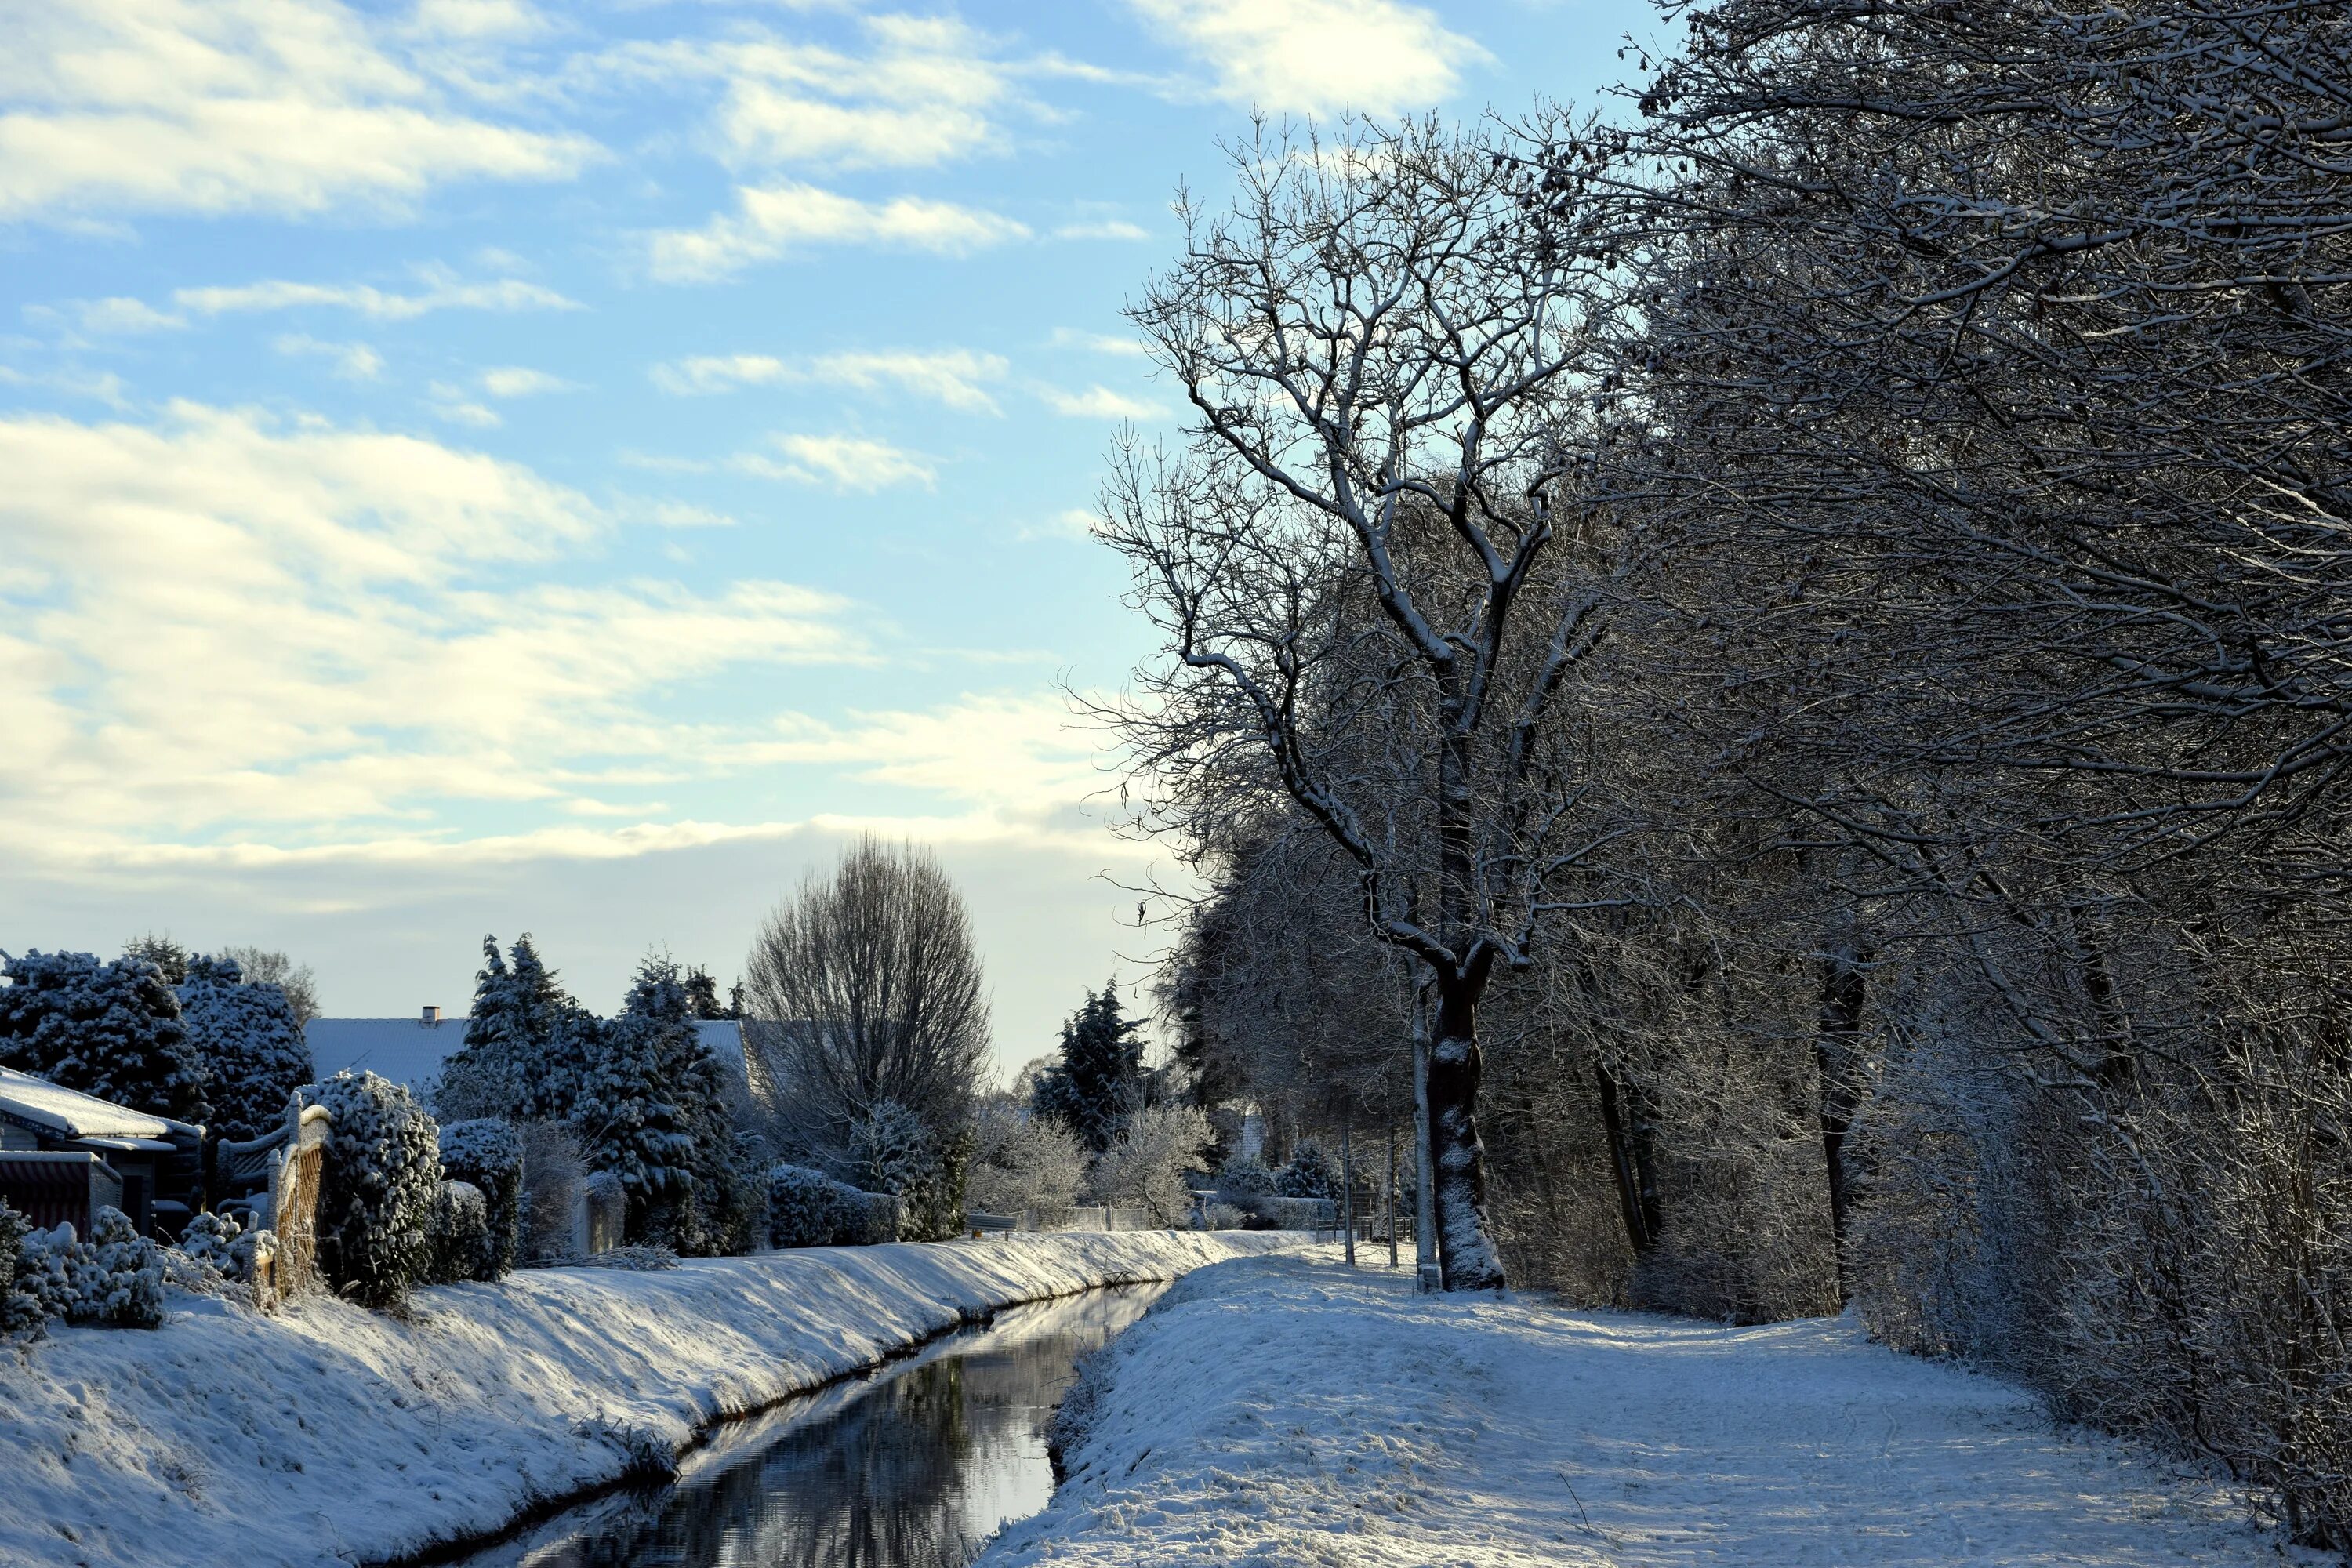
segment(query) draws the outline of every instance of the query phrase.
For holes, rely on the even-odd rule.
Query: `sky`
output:
[[[1180,183],[1212,199],[1231,189],[1222,152],[1250,119],[1523,111],[1542,97],[1583,102],[1632,70],[1621,44],[1662,31],[1643,0],[1030,0],[1019,5],[465,0],[346,7],[325,0],[0,0],[0,948],[115,950],[137,933],[280,948],[313,966],[331,1016],[465,1008],[483,936],[528,932],[583,1002],[609,1012],[649,949],[736,976],[761,917],[860,831],[930,845],[962,887],[992,985],[997,1056],[1007,1070],[1045,1051],[1089,986],[1139,981],[1164,941],[1130,890],[1172,869],[1105,825],[1115,776],[1066,694],[1116,692],[1149,647],[1115,557],[1087,532],[1104,452],[1118,425],[1171,429],[1179,405],[1120,314],[1181,238],[1168,205]]]

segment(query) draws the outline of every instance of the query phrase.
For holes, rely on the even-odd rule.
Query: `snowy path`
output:
[[[534,1500],[565,1496],[620,1476],[635,1452],[673,1453],[711,1418],[760,1406],[868,1364],[913,1342],[1010,1304],[1122,1281],[1171,1279],[1209,1262],[1297,1243],[1297,1238],[1234,1234],[1134,1233],[1008,1237],[990,1244],[832,1248],[697,1261],[655,1274],[579,1268],[527,1271],[501,1283],[422,1290],[409,1324],[324,1299],[271,1319],[205,1299],[175,1298],[173,1319],[155,1332],[69,1327],[31,1345],[0,1346],[0,1565],[9,1568],[331,1565],[380,1560],[498,1526]]]
[[[1414,1298],[1405,1279],[1297,1258],[1242,1260],[1192,1275],[1087,1370],[1095,1413],[1070,1461],[1075,1475],[1046,1513],[1011,1528],[982,1561],[985,1565],[1345,1564],[1351,1568],[1547,1564],[1610,1568],[2051,1565],[2246,1564],[2277,1558],[2271,1539],[2248,1527],[2211,1489],[2170,1477],[2116,1443],[2054,1430],[2032,1397],[2002,1384],[1872,1347],[1851,1324],[1820,1321],[1739,1330],[1638,1315],[1570,1315],[1531,1304]]]

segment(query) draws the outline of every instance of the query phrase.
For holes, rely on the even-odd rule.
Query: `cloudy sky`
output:
[[[1086,800],[1108,783],[1056,687],[1114,688],[1143,649],[1086,521],[1108,432],[1173,413],[1118,312],[1176,238],[1166,204],[1178,181],[1223,189],[1216,142],[1270,114],[1510,110],[1617,79],[1622,37],[1655,31],[1642,0],[1037,0],[992,5],[458,1],[343,7],[326,0],[0,0],[0,948],[115,948],[151,928],[198,947],[257,941],[313,963],[332,1015],[464,1006],[482,933],[530,931],[583,1001],[609,1010],[648,945],[734,975],[758,915],[862,826],[931,842],[966,887],[994,986],[1000,1058],[1035,1056],[1087,985],[1139,973],[1155,941],[1132,921],[1150,853],[1107,834]]]

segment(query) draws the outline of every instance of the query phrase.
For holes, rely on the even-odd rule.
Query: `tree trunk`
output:
[[[1345,1262],[1351,1270],[1357,1266],[1351,1140],[1351,1115],[1343,1119],[1342,1140],[1342,1221],[1345,1231]]]
[[[1416,1186],[1416,1246],[1417,1288],[1424,1293],[1443,1289],[1443,1275],[1436,1250],[1434,1178],[1428,1080],[1430,1054],[1426,1030],[1417,1020],[1413,1041],[1415,1107]]]
[[[1486,1223],[1483,1150],[1474,1117],[1481,1067],[1475,1034],[1475,1011],[1486,974],[1483,966],[1468,977],[1440,975],[1427,1077],[1432,1163],[1435,1168],[1437,1242],[1444,1289],[1504,1289],[1507,1281]]]
[[[1852,1274],[1849,1240],[1849,1185],[1844,1147],[1859,1093],[1860,1040],[1866,991],[1862,964],[1867,961],[1867,953],[1832,951],[1824,963],[1820,996],[1820,1021],[1815,1038],[1819,1096],[1819,1122],[1823,1152],[1841,1308],[1852,1298]]]
[[[1630,1246],[1637,1263],[1648,1256],[1658,1236],[1651,1224],[1628,1121],[1624,1095],[1606,1063],[1596,1057],[1594,1064],[1604,1134],[1620,1200],[1621,1214]]]
[[[1399,1254],[1396,1220],[1397,1163],[1395,1132],[1392,1111],[1386,1139],[1386,1183],[1383,1200],[1388,1249],[1388,1267],[1392,1270],[1399,1266]]]

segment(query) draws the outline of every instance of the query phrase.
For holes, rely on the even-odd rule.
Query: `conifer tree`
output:
[[[1128,1120],[1142,1104],[1144,1085],[1143,1045],[1139,1036],[1140,1021],[1124,1017],[1112,983],[1089,994],[1082,1007],[1063,1026],[1059,1058],[1038,1073],[1032,1106],[1038,1115],[1060,1121],[1076,1132],[1092,1154],[1098,1154],[1118,1137]]]
[[[232,958],[198,955],[187,963],[187,982],[176,989],[188,1045],[201,1065],[211,1111],[208,1126],[220,1136],[241,1141],[259,1136],[282,1121],[290,1095],[316,1077],[312,1058],[286,994],[277,984],[244,983],[242,967]]]
[[[508,959],[500,956],[494,935],[484,938],[484,966],[479,973],[462,1047],[446,1061],[435,1097],[436,1110],[452,1121],[491,1116],[511,1120],[561,1120],[570,1114],[598,1039],[596,1022],[563,988],[538,954],[529,932],[513,942]]]
[[[177,998],[154,963],[131,956],[102,963],[92,954],[32,951],[0,966],[9,984],[0,989],[0,1064],[45,1078],[59,1085],[155,1115],[202,1123],[208,1114],[202,1065],[188,1045]]]

